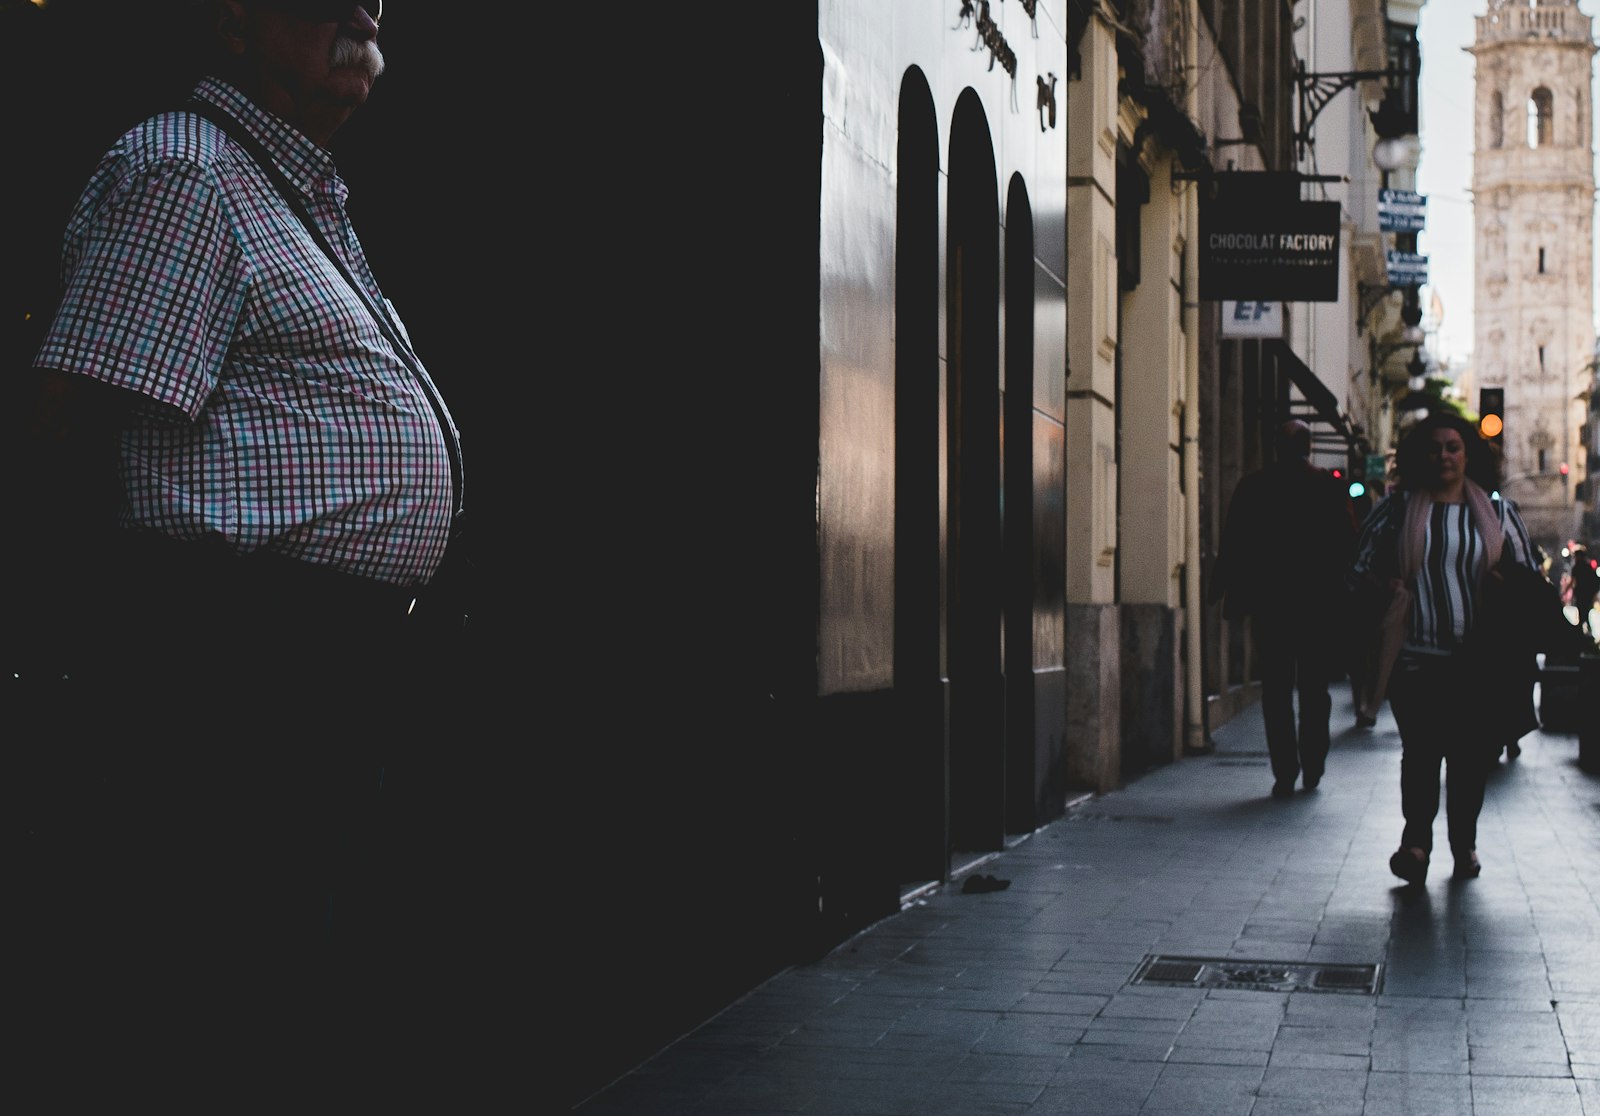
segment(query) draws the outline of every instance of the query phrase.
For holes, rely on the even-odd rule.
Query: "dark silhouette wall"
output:
[[[481,573],[470,672],[447,738],[405,742],[431,785],[421,804],[441,842],[417,903],[440,926],[436,948],[395,980],[452,980],[462,987],[461,1078],[564,1106],[603,1085],[782,967],[818,954],[897,906],[900,884],[946,873],[952,819],[967,849],[997,847],[1008,828],[1057,809],[1023,747],[1006,750],[1002,610],[1028,611],[996,584],[1002,569],[1060,584],[1060,435],[1019,430],[1010,469],[1034,468],[1041,556],[1002,553],[1002,373],[1025,397],[1024,351],[1001,352],[1002,283],[1026,287],[1027,264],[999,258],[1003,196],[1019,220],[1005,253],[1039,255],[1060,276],[1061,219],[998,179],[992,121],[968,98],[957,137],[939,131],[961,90],[908,85],[904,215],[906,348],[875,374],[910,389],[899,422],[910,496],[894,590],[917,609],[898,638],[895,691],[819,693],[819,297],[823,70],[816,5],[770,5],[736,14],[684,9],[619,19],[539,8],[480,10],[394,5],[379,37],[389,69],[332,145],[357,233],[464,434],[467,500]],[[162,21],[182,5],[56,0],[44,9],[7,1],[0,19],[1,76],[27,174],[5,175],[5,361],[30,351],[16,307],[39,304],[53,281],[61,227],[101,151],[126,127],[189,90]],[[947,802],[944,610],[954,611],[960,800]],[[951,239],[965,262],[956,410],[945,374]],[[953,58],[983,75],[970,35],[939,26],[905,55]],[[941,461],[956,441],[959,549],[943,553]],[[961,181],[950,227],[940,220],[941,163],[951,159]],[[1060,397],[1062,369],[1037,369],[1034,395]],[[891,430],[866,424],[830,436],[880,441]],[[940,577],[951,556],[967,583],[948,595]],[[1058,589],[1032,602],[1060,618]],[[1021,399],[1006,416],[1026,428],[1029,409]],[[1006,653],[1032,670],[1021,638]],[[1060,133],[1037,136],[1059,158]]]

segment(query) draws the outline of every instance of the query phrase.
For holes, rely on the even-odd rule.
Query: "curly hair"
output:
[[[1487,492],[1496,490],[1502,482],[1502,456],[1498,447],[1480,434],[1474,424],[1459,415],[1445,411],[1430,411],[1426,416],[1414,424],[1401,439],[1396,451],[1396,469],[1401,489],[1414,490],[1425,486],[1429,475],[1428,452],[1435,430],[1452,429],[1460,435],[1466,451],[1465,475]]]

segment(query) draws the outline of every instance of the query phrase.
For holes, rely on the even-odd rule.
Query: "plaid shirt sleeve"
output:
[[[243,256],[227,222],[222,198],[199,166],[173,159],[117,178],[115,165],[101,169],[112,183],[100,200],[75,216],[63,269],[63,304],[35,362],[127,388],[196,418],[216,384],[243,305],[246,287]]]

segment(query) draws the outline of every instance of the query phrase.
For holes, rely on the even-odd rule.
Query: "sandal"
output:
[[[1401,847],[1390,857],[1389,866],[1394,875],[1413,885],[1421,885],[1425,880],[1428,869],[1429,861],[1427,853],[1423,849]]]

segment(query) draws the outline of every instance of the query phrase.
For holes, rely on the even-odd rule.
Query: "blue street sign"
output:
[[[1428,280],[1428,257],[1414,253],[1389,250],[1386,254],[1388,281],[1393,286],[1402,287],[1425,285]]]
[[[1379,191],[1378,200],[1379,227],[1381,231],[1402,232],[1421,232],[1426,226],[1426,197],[1416,192],[1386,188]]]

